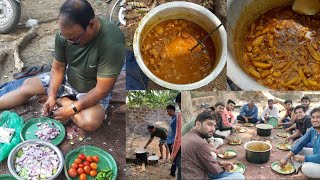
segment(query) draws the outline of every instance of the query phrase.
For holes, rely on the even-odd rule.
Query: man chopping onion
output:
[[[55,58],[52,63],[51,74],[47,73],[25,80],[24,84],[18,89],[0,97],[0,110],[12,108],[23,104],[35,95],[47,95],[48,99],[43,106],[43,115],[47,116],[53,112],[52,117],[63,122],[70,119],[81,128],[87,131],[93,131],[100,127],[105,117],[105,111],[108,106],[111,96],[110,92],[117,79],[125,60],[125,37],[118,27],[104,19],[97,17],[88,1],[84,0],[67,0],[62,6],[60,10],[58,22],[60,30],[56,33],[55,40]],[[53,108],[58,105],[57,109]]]

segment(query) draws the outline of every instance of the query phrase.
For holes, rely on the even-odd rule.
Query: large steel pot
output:
[[[262,164],[268,162],[268,161],[270,157],[270,152],[272,148],[272,145],[269,143],[261,141],[251,141],[246,143],[245,142],[244,147],[246,151],[246,155],[245,153],[246,159],[247,161],[256,164]],[[252,147],[254,145],[258,145],[261,144],[266,146],[269,147],[264,150],[260,151],[258,151],[253,150],[249,147]]]
[[[292,5],[293,0],[243,0],[228,0],[227,2],[228,12],[227,16],[228,22],[228,42],[227,65],[227,74],[230,79],[239,87],[244,90],[269,90],[269,88],[262,85],[257,82],[244,71],[242,66],[240,65],[242,60],[242,46],[247,32],[251,23],[255,20],[261,15],[269,10],[276,8],[276,7]]]
[[[175,84],[167,82],[159,78],[152,73],[147,67],[144,63],[141,53],[141,49],[142,43],[148,31],[158,24],[164,21],[172,19],[183,19],[191,21],[197,24],[201,27],[208,32],[210,32],[216,27],[221,24],[221,21],[211,12],[207,9],[199,5],[193,3],[180,1],[178,2],[173,2],[165,3],[156,7],[146,14],[140,22],[135,32],[133,42],[133,46],[134,54],[136,58],[138,64],[141,69],[151,80],[160,85],[169,89],[184,90],[190,90],[194,89],[199,88],[207,84],[216,78],[220,73],[224,67],[226,63],[227,43],[227,37],[225,29],[223,26],[210,36],[213,41],[215,45],[216,52],[216,56],[215,58],[216,62],[214,70],[206,77],[199,81],[189,84]]]
[[[268,124],[258,124],[257,126],[256,124],[257,131],[257,135],[262,136],[270,136],[271,134],[271,132],[273,128],[273,126]]]
[[[147,160],[148,156],[148,152],[144,149],[140,148],[142,149],[136,149],[135,152],[137,163],[137,164],[141,163],[145,163],[146,165],[148,162],[148,158]]]

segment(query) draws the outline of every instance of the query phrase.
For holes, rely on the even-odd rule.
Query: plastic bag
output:
[[[10,143],[0,143],[0,162],[1,162],[7,158],[11,151],[15,146],[21,142],[20,136],[20,132],[24,122],[22,118],[17,114],[13,112],[8,111],[4,111],[4,112],[0,114],[0,126],[3,127],[9,128],[13,128],[15,129],[15,133]]]

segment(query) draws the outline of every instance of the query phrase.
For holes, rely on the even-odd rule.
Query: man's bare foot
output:
[[[306,180],[309,178],[307,176],[300,171],[299,172],[297,175],[293,175],[292,178],[296,180]]]
[[[168,161],[167,157],[166,159],[164,159],[163,163],[167,163]]]

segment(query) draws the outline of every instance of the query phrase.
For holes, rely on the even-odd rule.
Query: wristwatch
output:
[[[80,113],[79,112],[74,104],[75,103],[71,103],[70,105],[73,110],[75,113],[76,114]]]

